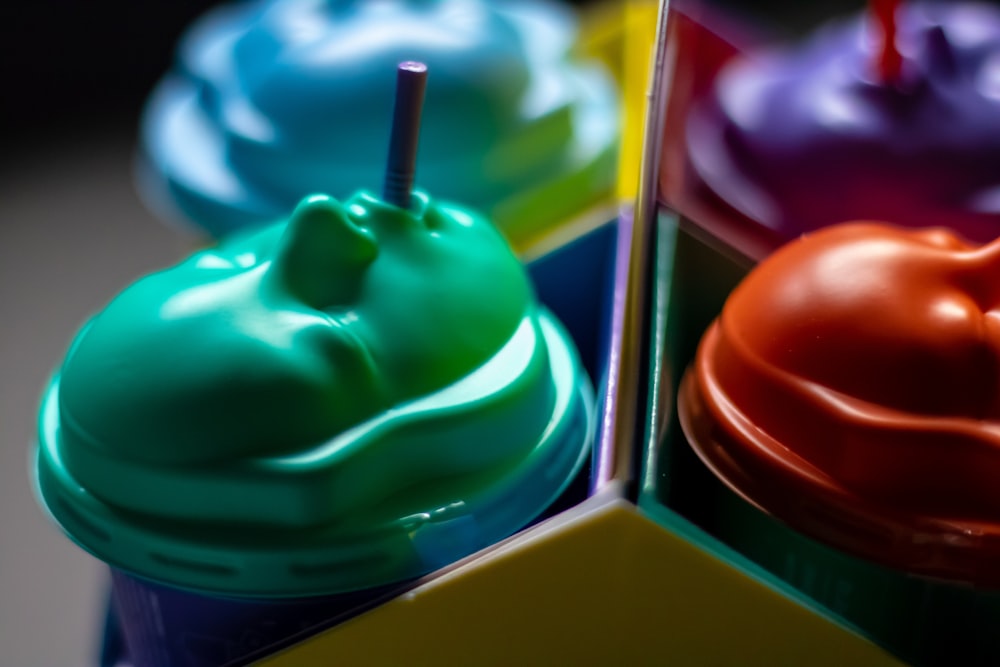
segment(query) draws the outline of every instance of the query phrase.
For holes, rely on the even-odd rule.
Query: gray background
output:
[[[177,237],[152,219],[135,198],[131,181],[131,158],[141,104],[159,76],[168,68],[181,31],[214,0],[104,0],[100,2],[37,1],[0,3],[0,667],[89,667],[96,664],[96,648],[103,611],[104,567],[59,534],[35,503],[29,480],[29,452],[35,437],[35,415],[41,390],[79,324],[135,277],[170,262],[181,253]]]
[[[183,243],[178,234],[157,223],[135,197],[130,174],[134,127],[96,129],[32,148],[5,154],[0,175],[0,667],[82,667],[95,664],[106,579],[104,567],[65,538],[36,505],[29,475],[29,455],[35,439],[35,417],[41,391],[79,324],[133,279],[181,256]]]

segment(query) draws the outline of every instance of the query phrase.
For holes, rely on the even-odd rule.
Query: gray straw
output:
[[[398,64],[395,102],[390,143],[383,192],[383,200],[400,208],[408,208],[413,185],[421,115],[427,76],[427,67],[423,62],[407,61]]]

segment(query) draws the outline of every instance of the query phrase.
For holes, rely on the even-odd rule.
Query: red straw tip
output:
[[[897,47],[897,13],[901,4],[900,0],[870,0],[870,8],[880,28],[882,40],[878,63],[878,70],[883,83],[892,84],[898,81],[902,66],[902,57]]]

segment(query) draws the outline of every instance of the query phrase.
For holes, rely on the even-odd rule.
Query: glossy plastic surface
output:
[[[215,11],[194,26],[180,45],[178,63],[150,98],[143,124],[146,188],[216,236],[284,217],[301,197],[317,191],[341,197],[381,180],[385,160],[395,65],[402,60],[420,60],[430,69],[416,184],[441,197],[486,210],[516,241],[581,209],[612,190],[614,179],[614,147],[618,132],[616,95],[609,77],[597,66],[570,60],[569,53],[576,27],[569,11],[545,2],[427,1],[279,0],[232,5]]]
[[[784,241],[810,229],[848,220],[875,219],[911,226],[934,226],[944,220],[966,237],[983,242],[994,239],[1000,228],[1000,10],[989,5],[961,2],[903,3],[897,18],[897,42],[902,58],[898,78],[888,81],[880,75],[881,32],[875,19],[866,13],[848,22],[826,26],[798,45],[768,49],[754,48],[734,59],[718,74],[712,93],[692,109],[687,128],[688,155],[696,173],[718,197],[753,224],[761,224]]]
[[[154,580],[209,592],[258,596],[315,595],[370,587],[422,574],[504,537],[529,522],[560,494],[586,459],[593,433],[593,397],[570,337],[537,302],[522,268],[492,224],[472,212],[436,203],[416,192],[410,210],[397,209],[363,192],[343,204],[325,196],[309,197],[287,223],[229,241],[138,282],[120,295],[80,333],[48,395],[41,415],[40,484],[47,506],[73,538],[113,566]]]
[[[999,306],[1000,241],[983,247],[971,246],[944,229],[913,231],[868,222],[830,227],[785,246],[752,271],[730,297],[717,321],[708,329],[681,393],[681,421],[701,457],[738,493],[803,532],[849,552],[913,573],[995,587],[1000,581],[995,564],[1000,556],[1000,505],[994,483],[1000,471],[1000,393],[996,377],[1000,361],[1000,332],[995,315]]]

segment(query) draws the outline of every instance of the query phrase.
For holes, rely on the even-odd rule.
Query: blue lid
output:
[[[546,2],[491,3],[480,0],[366,1],[276,0],[223,7],[197,22],[181,42],[177,65],[152,94],[143,119],[142,183],[146,192],[216,236],[286,216],[303,195],[322,191],[341,197],[380,181],[387,149],[396,63],[419,59],[430,67],[416,184],[438,196],[493,211],[512,197],[601,164],[589,182],[591,189],[611,188],[617,128],[617,96],[602,68],[568,60],[576,28],[571,12]],[[590,192],[579,192],[581,200],[593,199]]]

